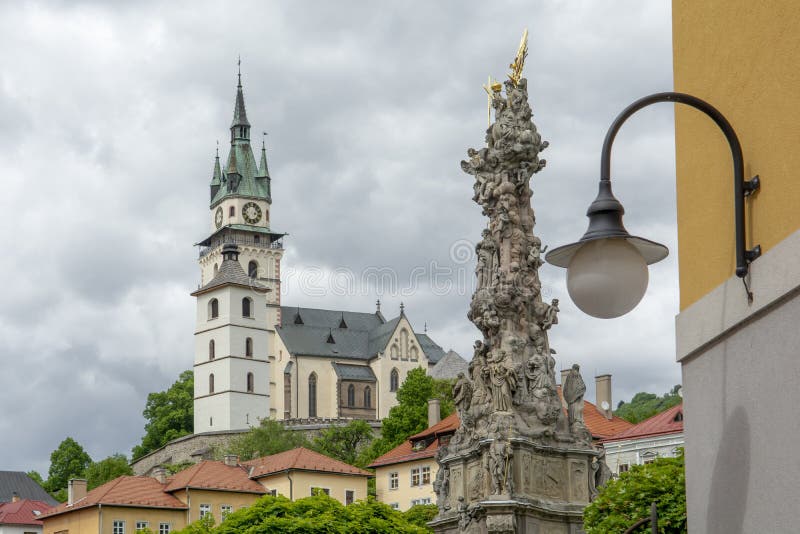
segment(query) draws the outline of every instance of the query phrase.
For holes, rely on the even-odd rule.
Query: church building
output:
[[[192,295],[196,298],[194,422],[194,434],[247,429],[267,417],[276,419],[353,418],[376,420],[386,417],[396,402],[396,392],[410,370],[419,367],[429,370],[446,354],[426,333],[415,333],[401,306],[400,315],[387,321],[377,306],[376,312],[357,312],[281,306],[280,271],[284,233],[271,229],[271,181],[264,142],[258,163],[253,152],[240,72],[230,133],[230,150],[223,166],[216,154],[210,186],[209,225],[211,234],[199,243],[200,286]]]

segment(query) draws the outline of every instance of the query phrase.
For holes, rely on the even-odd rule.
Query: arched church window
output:
[[[398,359],[399,357],[399,348],[397,344],[393,344],[390,348],[390,355],[391,359]]]
[[[347,403],[348,407],[353,407],[355,404],[355,389],[353,385],[352,384],[348,386],[347,399]]]
[[[412,362],[413,361],[417,361],[418,359],[418,351],[417,347],[413,346],[412,346],[410,350],[410,354]]]
[[[256,261],[250,261],[248,264],[248,276],[251,278],[256,278],[258,274],[258,265]]]
[[[214,319],[218,317],[219,309],[219,304],[218,299],[214,298],[209,301],[209,309],[208,311],[209,319]]]
[[[248,359],[253,357],[253,342],[252,338],[248,337],[245,341],[245,355]]]
[[[408,334],[407,330],[403,329],[400,334],[401,356],[402,359],[408,359],[409,350],[408,343]]]
[[[209,375],[209,394],[213,394],[214,392],[214,375],[213,373]]]
[[[251,317],[251,299],[248,297],[244,297],[242,300],[242,316],[245,317]]]
[[[209,341],[209,360],[214,360],[215,358],[215,342],[213,339]]]
[[[397,369],[392,369],[390,376],[390,391],[393,392],[397,391],[399,387],[399,373]]]
[[[254,390],[254,376],[252,372],[248,372],[246,378],[247,392],[252,393]]]
[[[310,417],[317,417],[317,378],[316,374],[312,372],[308,380],[308,402],[309,408],[308,412]]]
[[[229,209],[229,217],[234,217],[235,215],[235,206],[230,206]]]
[[[371,406],[371,389],[368,385],[364,390],[364,407],[366,408],[370,408]]]

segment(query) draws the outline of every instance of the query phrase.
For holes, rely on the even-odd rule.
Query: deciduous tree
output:
[[[660,458],[650,464],[632,467],[628,472],[622,473],[618,479],[610,481],[605,487],[601,489],[598,496],[584,511],[584,528],[588,534],[597,534],[613,532],[623,532],[639,520],[650,516],[651,502],[656,502],[659,516],[659,532],[666,534],[686,533],[686,506],[684,460],[682,455],[676,458]]]
[[[641,392],[637,393],[632,399],[630,403],[620,402],[614,413],[615,415],[632,423],[637,423],[644,420],[681,403],[682,399],[679,394],[681,386],[676,384],[671,391],[660,396],[653,393]]]
[[[227,449],[227,453],[238,455],[241,460],[248,460],[258,457],[270,455],[286,451],[301,446],[310,446],[302,433],[286,429],[282,423],[269,419],[263,419],[258,427],[253,427],[246,433],[232,440]]]
[[[118,453],[90,465],[86,471],[86,476],[89,490],[93,489],[107,482],[124,475],[132,475],[133,473],[126,456]]]
[[[140,445],[135,446],[132,451],[132,457],[136,459],[161,447],[171,440],[193,432],[193,414],[194,380],[192,370],[182,372],[178,380],[165,391],[152,393],[148,395],[146,406],[143,414],[147,422],[145,426],[145,434]]]
[[[359,453],[374,438],[374,432],[368,423],[363,420],[356,419],[343,426],[332,426],[322,431],[312,442],[311,448],[321,453],[351,465],[364,466],[358,464]]]
[[[66,437],[51,454],[46,489],[58,499],[62,500],[70,478],[85,478],[87,468],[92,462],[90,457],[80,444],[71,437]]]

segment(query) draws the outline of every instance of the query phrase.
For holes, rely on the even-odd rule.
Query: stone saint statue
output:
[[[511,493],[514,489],[510,487],[511,477],[511,465],[513,452],[508,442],[496,438],[492,443],[488,452],[488,457],[489,471],[491,476],[492,494],[497,495],[505,493]]]
[[[464,416],[463,415],[470,406],[472,398],[473,389],[471,381],[465,376],[463,372],[460,372],[453,387],[453,400],[459,415],[459,418],[463,420]]]
[[[578,364],[573,364],[564,382],[563,389],[563,395],[568,407],[568,421],[571,429],[577,423],[584,426],[583,411],[583,397],[586,391],[586,386],[579,372],[580,368]]]
[[[489,367],[489,373],[492,401],[492,407],[497,411],[507,411],[511,409],[513,396],[517,388],[517,375],[514,370],[507,367],[503,361],[505,358],[505,351],[500,351],[502,355],[499,361],[492,362]]]

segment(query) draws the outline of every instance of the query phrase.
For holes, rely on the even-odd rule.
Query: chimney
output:
[[[87,480],[83,479],[70,479],[68,482],[68,505],[72,505],[78,501],[86,497],[87,493]]]
[[[229,454],[224,456],[224,464],[227,466],[236,467],[239,463],[239,457],[240,456],[236,455]]]
[[[436,424],[440,421],[440,403],[439,399],[430,399],[428,402],[428,427],[434,426]]]
[[[166,484],[167,475],[167,471],[163,466],[158,466],[153,469],[151,476],[157,480],[161,484]]]
[[[19,495],[16,491],[12,493],[12,503],[18,502],[20,500]]]
[[[606,417],[606,419],[611,420],[613,415],[612,410],[611,374],[604,374],[595,377],[596,391],[596,404],[598,411]]]

